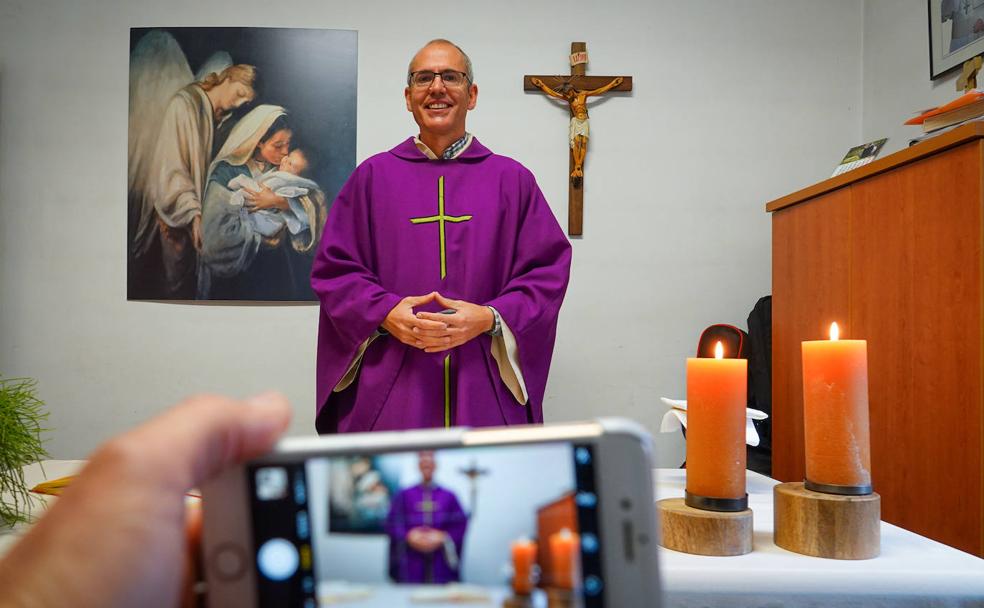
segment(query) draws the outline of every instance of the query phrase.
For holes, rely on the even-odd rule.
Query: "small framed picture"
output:
[[[978,55],[984,54],[984,0],[928,0],[930,56],[931,79],[936,79],[966,61]]]
[[[836,176],[851,170],[868,164],[875,159],[887,140],[887,137],[851,148],[836,168],[831,177]]]

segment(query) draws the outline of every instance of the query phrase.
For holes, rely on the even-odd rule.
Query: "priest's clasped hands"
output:
[[[401,342],[429,353],[435,353],[449,350],[466,343],[479,335],[492,329],[494,322],[494,315],[489,307],[464,301],[445,298],[436,291],[423,296],[410,296],[405,298],[389,312],[381,326]],[[445,308],[454,310],[454,314],[446,313],[414,312],[414,308],[430,303],[435,302]]]
[[[431,553],[444,546],[445,542],[448,537],[446,532],[425,526],[419,526],[411,529],[406,536],[406,540],[409,546],[420,553]]]

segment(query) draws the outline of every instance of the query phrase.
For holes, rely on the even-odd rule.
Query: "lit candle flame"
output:
[[[722,342],[718,341],[716,344],[715,349],[715,358],[718,359],[722,359],[723,357],[723,347]]]
[[[833,322],[830,327],[830,333],[829,331],[831,341],[839,341],[839,328],[837,323]]]

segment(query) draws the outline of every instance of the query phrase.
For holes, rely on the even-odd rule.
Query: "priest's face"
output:
[[[418,466],[422,476],[424,483],[431,483],[436,466],[433,452],[426,451],[418,453]]]
[[[405,97],[408,110],[412,113],[423,137],[459,138],[465,134],[466,113],[476,106],[478,91],[477,86],[466,79],[456,86],[449,86],[439,77],[435,77],[428,86],[417,86],[412,84],[405,89]],[[415,56],[410,65],[410,72],[427,70],[439,73],[448,70],[467,72],[467,67],[462,53],[452,45],[444,43],[433,43],[425,47]]]

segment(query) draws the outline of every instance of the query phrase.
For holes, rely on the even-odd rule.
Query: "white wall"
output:
[[[946,103],[959,95],[955,85],[958,70],[935,81],[930,80],[927,3],[923,0],[864,0],[863,90],[862,135],[858,143],[889,137],[881,156],[907,147],[910,140],[922,134],[920,126],[903,126],[903,122],[920,110]]]
[[[0,373],[37,376],[51,412],[51,453],[60,458],[81,457],[102,439],[147,417],[190,392],[205,390],[244,395],[272,387],[285,391],[298,409],[292,433],[312,432],[316,309],[312,306],[179,305],[125,301],[125,222],[128,28],[133,26],[228,25],[343,28],[359,30],[358,161],[416,132],[401,96],[407,58],[428,38],[443,36],[458,40],[473,57],[481,95],[468,127],[495,151],[518,158],[533,170],[562,224],[566,225],[567,113],[539,95],[522,93],[523,73],[565,73],[570,41],[586,40],[591,54],[590,74],[632,74],[636,90],[593,105],[591,150],[587,159],[585,237],[574,242],[573,277],[562,315],[545,410],[548,421],[603,415],[630,415],[655,430],[664,411],[657,397],[685,395],[684,358],[693,353],[700,330],[715,321],[743,325],[757,297],[770,292],[770,227],[763,203],[824,178],[846,149],[860,140],[862,4],[858,1],[762,0],[703,2],[462,2],[432,10],[408,2],[152,2],[4,1],[0,12]],[[682,442],[677,435],[661,438],[657,455],[661,465],[676,466],[682,459]]]

